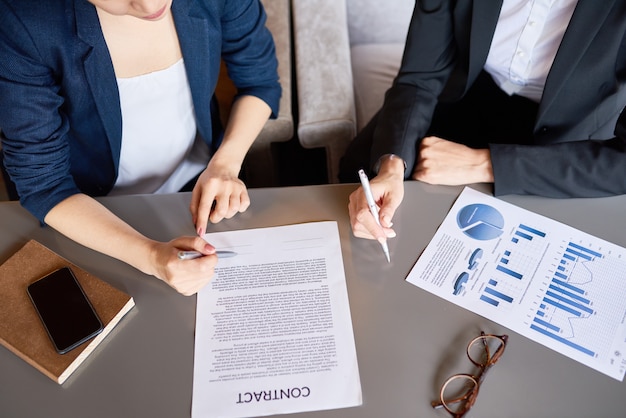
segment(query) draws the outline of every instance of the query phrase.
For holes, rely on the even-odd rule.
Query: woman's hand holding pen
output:
[[[84,194],[76,194],[64,200],[51,209],[45,219],[47,224],[69,238],[92,249],[127,263],[145,273],[159,278],[184,295],[190,295],[197,292],[211,280],[214,274],[214,268],[218,261],[215,248],[199,236],[181,237],[168,242],[161,242],[148,238],[118,217],[96,200]],[[179,251],[196,251],[206,256],[192,260],[181,260],[178,256]]]
[[[370,184],[373,197],[379,209],[380,226],[371,214],[362,186],[350,194],[348,209],[353,233],[356,237],[372,239],[383,241],[387,238],[395,237],[396,233],[392,228],[392,219],[404,196],[404,165],[401,159],[396,158],[384,161],[381,165],[378,175],[371,180]]]
[[[181,294],[188,296],[196,293],[212,279],[218,259],[215,248],[200,237],[181,237],[166,243],[154,242],[152,254],[152,264],[157,270],[154,275],[165,282]],[[180,251],[196,251],[204,256],[193,259],[181,259],[178,255]]]

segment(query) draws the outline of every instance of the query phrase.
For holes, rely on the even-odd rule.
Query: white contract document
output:
[[[225,417],[251,417],[358,406],[363,402],[337,222],[316,222],[295,225],[205,234],[205,239],[220,250],[236,251],[237,256],[219,259],[212,282],[198,293],[197,303],[192,410],[192,418]]]
[[[489,319],[618,380],[623,380],[626,369],[626,249],[590,235],[576,229],[469,188],[465,188],[407,278],[409,282]]]

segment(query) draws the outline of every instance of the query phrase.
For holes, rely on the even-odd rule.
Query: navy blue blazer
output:
[[[490,144],[495,180],[495,194],[533,194],[557,197],[586,196],[602,196],[626,193],[626,137],[617,135],[626,125],[626,114],[617,121],[626,103],[626,0],[579,0],[548,76],[534,127],[533,145],[514,145]],[[470,87],[484,67],[498,19],[502,1],[469,0],[418,0],[410,27],[403,59],[399,73],[387,95],[374,134],[370,157],[372,167],[382,154],[399,154],[409,163],[405,175],[411,175],[419,142],[428,130],[435,107],[439,101],[453,101],[459,99]]]
[[[0,125],[3,135],[3,151],[6,168],[17,188],[22,205],[42,221],[51,208],[70,195],[81,192],[94,196],[107,194],[114,185],[117,175],[121,147],[122,121],[115,73],[94,6],[86,0],[0,0]],[[253,95],[265,101],[277,116],[281,89],[279,84],[273,39],[265,24],[266,15],[259,0],[173,0],[172,9],[193,100],[199,133],[213,151],[219,146],[222,134],[214,93],[220,68],[220,58],[224,59],[239,95]]]

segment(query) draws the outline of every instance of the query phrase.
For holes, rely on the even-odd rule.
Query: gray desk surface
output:
[[[443,380],[453,373],[474,371],[464,353],[467,341],[481,330],[510,334],[509,347],[501,360],[489,373],[469,417],[625,417],[626,385],[580,364],[496,324],[426,292],[405,281],[406,276],[460,192],[461,187],[437,187],[409,181],[404,203],[394,219],[398,237],[390,241],[392,264],[385,263],[378,243],[352,237],[347,215],[347,198],[356,185],[333,185],[251,190],[252,205],[247,212],[213,227],[214,231],[271,226],[322,220],[338,220],[363,393],[363,405],[359,407],[291,415],[295,417],[394,417],[448,417],[444,412],[431,410],[430,404]],[[137,307],[64,385],[59,386],[4,348],[0,346],[0,416],[8,418],[27,417],[190,417],[194,341],[195,297],[182,297],[156,279],[145,276],[122,263],[79,246],[47,228],[40,228],[37,222],[15,203],[0,203],[0,262],[5,260],[29,239],[35,238],[72,261],[133,295]],[[502,199],[558,220],[619,245],[626,246],[626,196],[597,199],[554,200],[535,197],[506,196]],[[194,234],[188,211],[189,194],[102,198],[103,203],[145,234],[165,241],[181,234]],[[476,186],[479,190],[490,192],[488,187]]]

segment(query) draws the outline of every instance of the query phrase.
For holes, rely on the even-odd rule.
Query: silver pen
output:
[[[372,193],[368,177],[365,173],[361,168],[358,173],[366,198],[369,209],[375,220],[379,226],[381,226],[379,216],[378,209],[374,199]],[[390,256],[388,246],[386,241],[379,242],[380,243],[384,253],[388,262],[390,262]]]
[[[178,251],[178,258],[182,260],[189,260],[199,258],[205,255],[201,253],[196,251]],[[233,251],[218,250],[214,253],[220,258],[228,258],[233,257],[237,255],[237,253]]]

